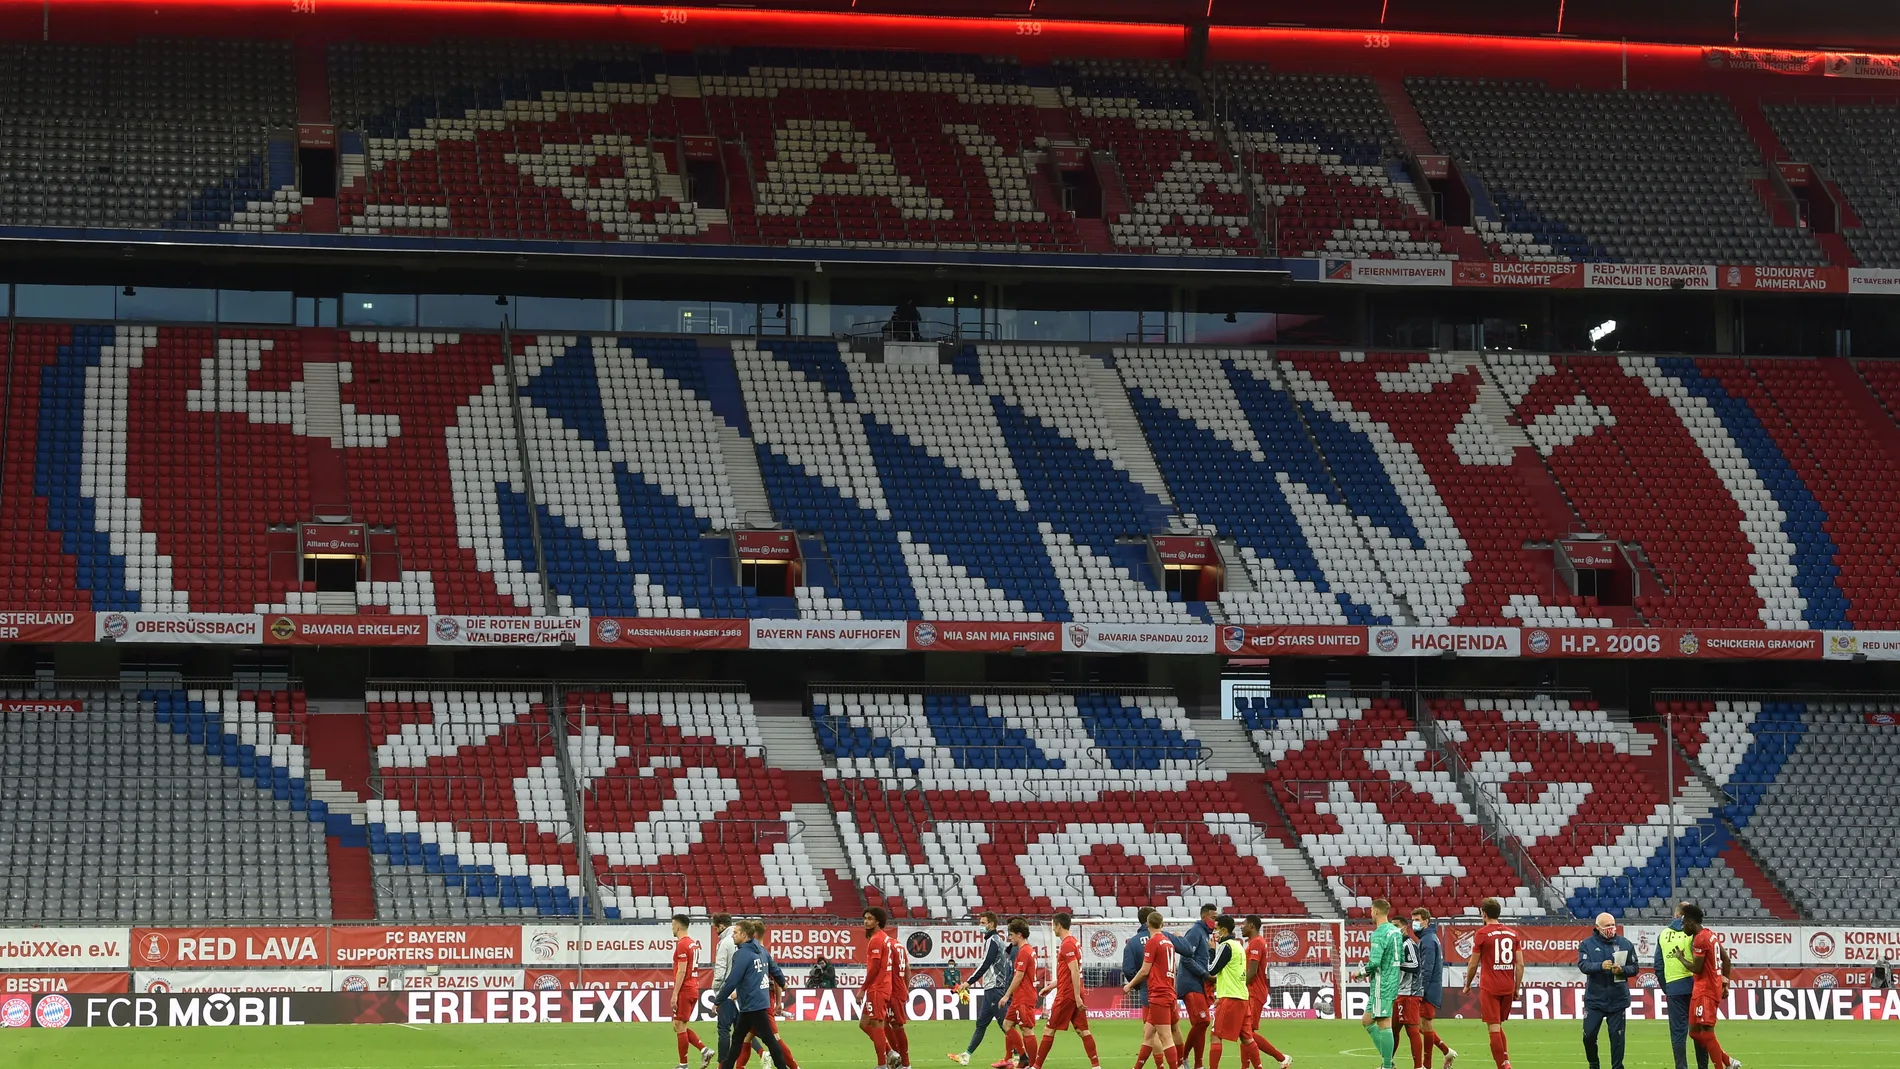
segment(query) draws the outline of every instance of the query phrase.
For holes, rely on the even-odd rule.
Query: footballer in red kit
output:
[[[1520,937],[1515,930],[1500,923],[1502,905],[1496,898],[1486,898],[1480,910],[1485,922],[1475,934],[1464,989],[1467,993],[1476,981],[1479,985],[1481,1016],[1488,1029],[1494,1061],[1499,1069],[1510,1069],[1508,1044],[1502,1029],[1522,984],[1524,968]]]
[[[1725,1052],[1716,1037],[1720,1006],[1725,996],[1732,967],[1732,956],[1717,933],[1703,926],[1703,911],[1696,904],[1686,903],[1681,908],[1683,933],[1692,936],[1691,948],[1687,956],[1677,947],[1675,957],[1695,976],[1690,1009],[1689,1039],[1707,1054],[1711,1065],[1719,1069],[1739,1069],[1742,1063]]]
[[[1090,1029],[1081,988],[1081,953],[1079,940],[1071,933],[1072,916],[1065,912],[1054,915],[1052,928],[1057,944],[1056,960],[1052,987],[1056,996],[1049,1012],[1048,1028],[1043,1037],[1034,1062],[1036,1069],[1041,1069],[1052,1047],[1055,1034],[1073,1026],[1089,1058],[1092,1069],[1101,1069],[1096,1043]]]
[[[1268,958],[1269,950],[1267,941],[1263,933],[1263,921],[1258,915],[1250,915],[1242,923],[1242,934],[1246,940],[1246,963],[1249,993],[1250,1019],[1256,1055],[1254,1065],[1259,1066],[1259,1055],[1271,1056],[1284,1067],[1290,1067],[1292,1060],[1266,1039],[1260,1026],[1270,995],[1270,984]]]
[[[1173,1027],[1177,1019],[1174,991],[1175,949],[1173,939],[1161,931],[1165,919],[1159,910],[1148,912],[1146,924],[1149,933],[1140,970],[1123,987],[1124,993],[1130,994],[1145,983],[1150,994],[1144,1013],[1143,1058],[1149,1050],[1155,1052],[1158,1063],[1173,1069],[1179,1069],[1181,1052],[1175,1041]]]
[[[698,976],[698,944],[688,935],[689,921],[685,914],[672,917],[672,929],[676,939],[673,959],[674,967],[674,996],[671,1010],[680,1068],[686,1067],[689,1049],[701,1050],[701,1069],[705,1068],[715,1052],[705,1044],[689,1026],[700,999]]]
[[[890,944],[882,928],[889,922],[888,913],[881,907],[873,907],[864,911],[865,955],[866,964],[863,991],[864,1005],[859,1026],[871,1040],[879,1065],[890,1065],[892,1052],[889,1044],[886,1026],[890,1011],[892,972]]]

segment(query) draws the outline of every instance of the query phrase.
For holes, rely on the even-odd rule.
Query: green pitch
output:
[[[0,1066],[16,1069],[542,1069],[603,1069],[626,1066],[671,1069],[676,1063],[673,1037],[667,1025],[452,1026],[327,1026],[255,1028],[9,1030],[0,1032]],[[1856,1064],[1890,1064],[1898,1037],[1893,1023],[1852,1022],[1728,1023],[1721,1027],[1724,1047],[1752,1069],[1827,1069]],[[1295,1060],[1296,1069],[1376,1069],[1377,1059],[1357,1022],[1279,1022],[1267,1034]],[[869,1043],[852,1024],[796,1023],[782,1026],[802,1069],[873,1069]],[[1525,1022],[1509,1027],[1515,1069],[1584,1066],[1575,1022]],[[965,1023],[917,1023],[910,1026],[913,1069],[945,1069],[945,1052],[963,1049],[971,1030]],[[1672,1065],[1665,1024],[1632,1021],[1627,1062],[1631,1069],[1669,1069]],[[1483,1028],[1477,1021],[1440,1021],[1446,1041],[1461,1052],[1457,1069],[1493,1069]],[[1096,1022],[1104,1069],[1130,1069],[1140,1036],[1136,1022]],[[1078,1040],[1059,1034],[1047,1069],[1088,1069]],[[1001,1055],[1001,1040],[993,1027],[974,1065],[985,1066]],[[1239,1069],[1238,1049],[1223,1055],[1222,1069]],[[714,1032],[709,1023],[696,1027],[709,1042]],[[1397,1065],[1409,1066],[1409,1050],[1401,1048]]]

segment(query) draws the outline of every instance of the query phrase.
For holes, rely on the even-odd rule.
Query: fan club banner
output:
[[[30,643],[62,643],[95,641],[96,636],[94,616],[89,612],[0,612],[0,641]]]
[[[1531,658],[1678,659],[1821,660],[1832,632],[1701,629],[1578,629],[1532,628],[1523,630],[1520,656]]]
[[[974,652],[1010,652],[1019,649],[1025,652],[1056,652],[1061,649],[1060,623],[1032,624],[1001,622],[964,623],[941,621],[915,621],[910,624],[908,648],[915,651]]]
[[[430,620],[425,616],[389,615],[340,616],[305,614],[266,616],[264,645],[405,646],[424,646],[429,644]]]
[[[717,650],[748,648],[751,637],[749,620],[735,619],[593,617],[592,622],[592,645],[605,648],[646,649],[694,649]]]
[[[1368,631],[1365,627],[1330,626],[1224,625],[1219,628],[1217,638],[1221,652],[1231,654],[1330,656],[1363,656],[1368,650]]]

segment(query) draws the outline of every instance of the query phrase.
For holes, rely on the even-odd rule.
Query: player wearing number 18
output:
[[[1475,980],[1479,984],[1481,1016],[1488,1028],[1491,1050],[1498,1069],[1512,1069],[1503,1027],[1522,986],[1524,967],[1520,952],[1520,937],[1515,930],[1500,923],[1502,905],[1496,898],[1486,898],[1479,908],[1485,922],[1475,935],[1463,990],[1469,992]]]

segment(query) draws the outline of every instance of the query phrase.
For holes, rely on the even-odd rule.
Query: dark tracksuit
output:
[[[738,1051],[743,1048],[749,1039],[756,1038],[763,1044],[777,1066],[789,1064],[771,1024],[770,1012],[772,964],[763,947],[756,941],[749,941],[735,950],[725,982],[714,997],[717,1004],[736,996],[738,1015],[728,1048],[721,1060],[721,1069],[733,1069]]]
[[[1583,1034],[1583,1046],[1590,1069],[1600,1069],[1597,1040],[1600,1027],[1607,1021],[1610,1045],[1612,1069],[1624,1069],[1626,1013],[1631,1000],[1627,980],[1639,970],[1634,945],[1626,938],[1605,939],[1600,933],[1594,932],[1580,944],[1578,966],[1587,980]],[[1624,953],[1624,976],[1620,978],[1612,974],[1608,968],[1618,950]]]
[[[984,989],[973,1001],[975,1027],[966,1053],[974,1054],[981,1044],[992,1021],[1001,1027],[1007,1010],[1004,997],[1013,973],[1013,965],[1017,947],[997,931],[990,934],[986,941],[984,956],[969,976],[973,987],[980,980]]]

